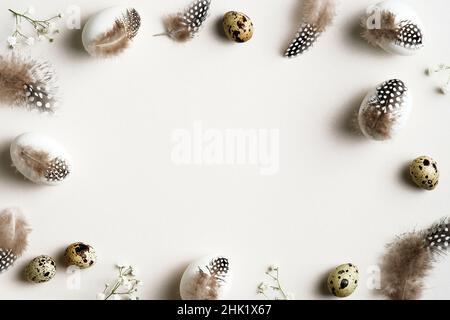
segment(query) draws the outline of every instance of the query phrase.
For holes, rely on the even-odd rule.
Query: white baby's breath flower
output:
[[[112,300],[122,300],[120,296],[116,294],[115,293],[112,297]]]
[[[7,42],[10,47],[14,47],[17,43],[17,38],[13,36],[11,36],[7,38]]]
[[[445,95],[449,94],[450,92],[450,84],[445,84],[447,85],[443,85],[440,89],[441,93]]]
[[[98,293],[96,298],[98,299],[96,300],[105,300],[106,296],[104,293]]]
[[[34,14],[35,12],[35,7],[31,5],[27,8],[26,13],[29,14]]]
[[[127,262],[123,261],[121,261],[116,264],[117,268],[129,268],[130,266]]]
[[[35,42],[35,39],[33,37],[29,37],[25,40],[25,44],[29,46],[33,46]]]
[[[258,290],[262,292],[266,291],[268,288],[268,284],[264,282],[263,282],[258,286]]]
[[[276,271],[280,268],[276,265],[271,265],[270,267],[269,265],[268,271],[271,272]]]
[[[288,292],[286,295],[286,300],[293,300],[295,299],[295,295],[292,293]]]

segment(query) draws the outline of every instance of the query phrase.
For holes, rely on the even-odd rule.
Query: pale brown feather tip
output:
[[[20,209],[16,208],[8,208],[0,212],[0,248],[6,250],[11,250],[15,256],[19,257],[23,254],[28,244],[28,236],[31,231],[31,229],[23,214]]]

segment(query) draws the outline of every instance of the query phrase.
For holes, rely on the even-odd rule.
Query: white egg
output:
[[[424,24],[415,10],[402,0],[387,0],[371,6],[367,9],[367,13],[362,20],[362,24],[364,29],[363,36],[371,43],[390,53],[401,55],[412,55],[417,53],[424,45],[424,35],[425,31]]]
[[[117,55],[121,53],[130,46],[131,42],[136,36],[141,24],[141,17],[135,9],[121,6],[117,6],[105,9],[92,16],[87,22],[83,28],[82,37],[83,46],[90,55],[101,57],[108,57]]]
[[[65,149],[55,140],[45,135],[37,133],[26,133],[17,137],[12,143],[10,149],[10,153],[13,164],[19,172],[32,182],[40,184],[53,185],[57,185],[68,179],[72,172],[73,168],[71,157]]]
[[[189,265],[183,275],[180,284],[180,295],[183,300],[221,300],[225,298],[231,286],[232,278],[232,273],[229,259],[221,255],[213,255],[197,260]]]
[[[412,107],[412,97],[409,90],[402,80],[392,79],[382,83],[368,93],[364,99],[361,105],[358,116],[358,120],[360,128],[364,135],[375,140],[387,140],[393,138],[402,128],[408,120]]]

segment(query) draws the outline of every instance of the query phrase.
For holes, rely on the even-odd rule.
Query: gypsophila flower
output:
[[[17,43],[17,38],[14,36],[10,36],[9,38],[8,36],[7,42],[10,48],[14,48]]]
[[[427,74],[430,75],[431,75],[438,72],[447,72],[447,78],[448,76],[446,83],[442,84],[439,88],[440,92],[444,94],[449,94],[450,92],[450,65],[443,64],[439,64],[437,67],[429,68],[427,70]]]
[[[62,17],[61,13],[48,19],[37,19],[30,17],[34,12],[34,7],[29,7],[26,11],[22,13],[9,9],[9,11],[13,14],[15,21],[15,28],[10,38],[15,38],[16,40],[14,44],[11,44],[8,37],[8,43],[10,48],[14,48],[17,44],[23,44],[31,46],[35,43],[34,38],[41,40],[46,39],[50,42],[54,41],[53,37],[50,36],[59,32],[59,30],[57,29],[55,21]],[[23,30],[23,24],[26,24],[31,27],[35,35],[31,36],[27,34]]]
[[[281,285],[279,278],[279,267],[275,265],[271,265],[266,271],[266,275],[269,277],[270,283],[264,282],[260,283],[257,288],[257,293],[264,296],[268,300],[290,300],[294,299],[293,294],[285,292],[283,287]]]
[[[97,300],[105,300],[106,296],[104,293],[98,293],[97,296]]]
[[[103,292],[96,297],[104,297],[100,300],[138,300],[138,288],[140,285],[141,281],[137,279],[134,274],[134,267],[121,263],[116,265],[119,272],[118,276],[113,285],[105,284],[105,288]],[[102,293],[105,296],[101,296]]]
[[[35,42],[35,39],[32,37],[30,37],[25,40],[25,44],[29,46],[33,46]]]

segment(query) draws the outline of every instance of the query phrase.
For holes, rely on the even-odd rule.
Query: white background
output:
[[[199,37],[187,44],[178,44],[165,37],[151,37],[162,30],[161,17],[185,7],[185,0],[119,1],[106,0],[22,1],[3,0],[0,4],[0,39],[6,39],[14,24],[8,8],[25,10],[29,3],[36,7],[36,15],[49,16],[73,4],[81,7],[83,23],[93,13],[117,2],[138,8],[143,20],[142,28],[131,50],[119,58],[106,61],[90,58],[80,46],[81,31],[64,30],[53,44],[40,44],[30,51],[31,56],[49,59],[56,68],[64,100],[57,115],[51,116],[5,107],[0,110],[0,207],[19,206],[26,212],[34,229],[28,250],[13,269],[0,276],[0,299],[93,299],[115,275],[114,263],[125,260],[138,267],[144,283],[141,299],[176,299],[180,276],[188,263],[202,256],[221,251],[232,257],[235,278],[229,298],[244,299],[258,298],[255,287],[264,279],[265,267],[279,264],[283,285],[299,299],[332,298],[322,289],[326,275],[334,266],[347,262],[357,263],[363,277],[353,299],[382,298],[366,287],[366,269],[378,262],[386,244],[398,234],[419,227],[425,227],[448,213],[450,176],[449,122],[450,116],[450,98],[439,94],[436,89],[443,79],[425,77],[426,67],[450,60],[449,4],[447,0],[409,1],[421,15],[427,28],[427,43],[423,51],[412,57],[396,57],[369,46],[360,37],[359,18],[374,0],[342,0],[335,23],[310,52],[293,60],[283,58],[282,53],[299,25],[301,0],[213,0],[211,15]],[[191,130],[195,121],[201,121],[204,127],[222,130],[230,128],[280,129],[280,171],[274,176],[262,176],[255,166],[176,166],[171,160],[171,134],[178,128]],[[414,110],[407,126],[396,140],[386,143],[372,142],[358,135],[351,127],[352,116],[368,90],[389,78],[399,78],[406,82],[415,98]],[[14,137],[28,131],[44,132],[59,140],[73,155],[76,165],[72,179],[59,187],[36,186],[14,173],[9,156],[9,145]],[[59,262],[57,276],[50,283],[35,285],[23,281],[23,269],[30,259],[41,254],[51,255],[59,260],[66,246],[74,241],[83,241],[95,247],[100,258],[94,268],[83,271],[80,290],[67,290],[65,267]],[[429,155],[437,160],[441,170],[441,183],[435,191],[425,192],[412,186],[404,172],[409,161],[419,155]],[[243,11],[251,17],[255,26],[255,37],[247,44],[235,44],[224,39],[217,21],[228,10]],[[443,260],[428,281],[424,298],[450,298],[448,261]]]

